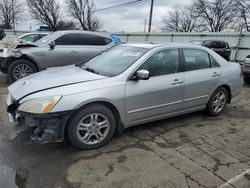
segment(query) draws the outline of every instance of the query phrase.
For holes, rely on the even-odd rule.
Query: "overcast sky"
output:
[[[136,4],[120,8],[116,8],[102,11],[97,11],[96,16],[101,20],[102,26],[102,30],[113,32],[122,32],[120,31],[129,32],[142,32],[144,29],[144,23],[146,18],[148,23],[149,14],[150,6],[150,0],[144,0],[143,2]],[[167,13],[170,10],[174,8],[180,8],[190,3],[192,0],[155,0],[154,6],[153,19],[152,31],[155,32],[160,30],[161,26],[161,17]],[[97,10],[100,9],[125,3],[133,1],[134,0],[94,0]],[[23,18],[17,22],[17,30],[30,30],[30,25],[32,30],[38,29],[38,24],[33,20]],[[62,10],[63,14],[68,14],[63,10]]]

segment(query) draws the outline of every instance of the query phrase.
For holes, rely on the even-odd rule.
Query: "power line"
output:
[[[112,0],[108,1],[105,1],[105,4],[111,4],[120,2],[120,0]],[[101,2],[103,3],[103,0],[100,0],[101,1],[99,2],[99,0],[94,0],[96,1],[94,2],[98,1],[96,2],[102,3]]]
[[[136,0],[134,1],[133,1],[117,5],[112,6],[99,9],[95,10],[98,11],[102,11],[111,9],[116,8],[121,8],[127,6],[129,6],[140,3],[147,1],[149,0]]]

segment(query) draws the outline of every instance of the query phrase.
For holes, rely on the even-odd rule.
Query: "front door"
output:
[[[181,109],[183,99],[184,87],[184,73],[180,72],[179,54],[177,49],[170,49],[157,52],[147,59],[138,70],[147,70],[150,72],[150,76],[149,80],[137,80],[139,81],[128,80],[126,84],[125,101],[126,121],[128,125],[133,125],[141,123],[146,122],[164,117],[169,114],[175,113]]]
[[[49,46],[45,55],[44,64],[46,64],[46,67],[63,66],[67,65],[76,64],[79,62],[78,59],[78,37],[77,33],[74,33],[70,34],[65,34],[61,36],[55,40],[55,47],[52,49],[49,48]]]

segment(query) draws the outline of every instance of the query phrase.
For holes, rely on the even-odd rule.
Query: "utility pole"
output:
[[[148,32],[150,33],[151,32],[152,18],[153,12],[154,0],[151,0],[151,5],[150,10],[149,21]]]
[[[144,22],[144,34],[146,31],[147,19],[145,19]]]
[[[13,22],[13,26],[14,34],[16,31],[16,27],[15,23],[16,25],[15,20],[15,13],[14,0],[12,0],[12,14],[13,18],[12,16]]]

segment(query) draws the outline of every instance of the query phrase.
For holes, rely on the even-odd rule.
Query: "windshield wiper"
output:
[[[97,74],[98,74],[100,73],[95,70],[91,68],[87,67],[82,69],[84,69],[84,70]]]

